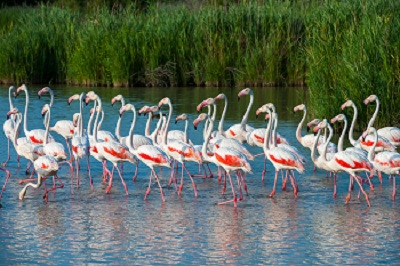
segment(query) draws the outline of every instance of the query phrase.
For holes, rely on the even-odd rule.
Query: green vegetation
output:
[[[60,1],[54,1],[52,5],[43,5],[35,8],[17,7],[0,9],[0,82],[9,83],[31,82],[36,83],[62,83],[92,86],[242,86],[276,86],[307,85],[309,89],[309,110],[317,117],[331,117],[340,111],[339,106],[348,99],[352,99],[364,114],[373,112],[373,106],[366,107],[362,105],[362,100],[371,94],[377,94],[381,100],[383,115],[379,116],[378,124],[395,124],[399,119],[400,37],[400,3],[394,0],[322,1],[243,1],[186,1],[182,4],[169,4],[175,1],[120,1],[125,5],[116,5],[109,1],[101,1],[106,5],[101,7],[94,1],[89,1],[86,7],[79,1]],[[365,125],[367,118],[362,116],[359,125]]]

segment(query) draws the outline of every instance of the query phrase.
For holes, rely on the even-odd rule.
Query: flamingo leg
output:
[[[138,169],[139,161],[138,159],[135,165],[136,165],[135,172],[135,174],[133,178],[133,182],[135,182],[138,174]]]
[[[273,197],[276,191],[276,186],[278,178],[279,171],[275,171],[275,175],[273,189],[270,195],[271,199]]]
[[[109,183],[106,189],[106,192],[107,194],[111,192],[110,191],[112,187],[112,181],[114,173],[114,169],[115,167],[114,164],[111,172],[111,175],[109,181]]]
[[[248,191],[246,181],[246,174],[245,172],[242,176],[242,172],[239,172],[240,175],[242,179],[243,187],[245,191],[247,196],[248,196]]]
[[[372,176],[373,175],[369,176],[367,172],[365,172],[366,174],[367,180],[370,186],[371,191],[374,191],[374,186],[370,179]]]
[[[393,187],[392,196],[392,200],[395,200],[396,192],[396,175],[393,175]]]
[[[90,185],[92,190],[94,188],[93,185],[93,180],[91,174],[90,165],[89,158],[89,154],[87,157],[87,164],[88,172],[90,180]]]
[[[207,166],[210,174],[209,177],[209,178],[213,178],[213,174],[210,168],[209,163],[206,163]]]
[[[350,174],[349,186],[348,191],[348,195],[346,196],[346,200],[345,202],[346,204],[350,201],[351,197],[352,184],[352,180],[353,178]]]
[[[180,195],[183,189],[184,179],[184,168],[182,165],[182,169],[181,173],[182,172],[181,176],[181,180],[178,191],[178,195]]]
[[[1,168],[0,169],[0,170],[6,173],[7,174],[5,182],[2,188],[2,189],[0,196],[0,200],[2,197],[2,195],[6,188],[6,186],[10,176],[10,172],[8,170]]]
[[[27,176],[28,175],[30,174],[31,161],[28,161],[27,167],[25,172]]]
[[[294,175],[289,175],[290,179],[291,179],[291,183],[294,190],[293,192],[296,199],[297,197],[297,189]]]
[[[239,195],[240,195],[238,200],[240,200],[240,201],[244,199],[242,192],[242,187],[241,178],[239,177],[239,173],[236,173],[236,175],[239,191]]]
[[[120,178],[125,190],[127,196],[129,194],[128,191],[127,185],[126,184],[117,165],[115,167],[117,170],[119,174]]]
[[[144,200],[146,200],[147,196],[150,194],[151,190],[151,184],[153,172],[152,170],[150,176],[149,180],[149,184],[147,189],[145,193]]]
[[[71,139],[67,138],[65,139],[68,150],[70,157],[69,162],[72,163],[74,158],[72,154],[72,152],[69,142],[69,140]]]
[[[20,157],[18,154],[17,156],[18,168],[20,168]]]
[[[362,185],[359,180],[359,177],[355,176],[355,178],[354,178],[358,184],[362,193],[363,193],[367,201],[368,205],[368,207],[370,207],[370,203],[368,195],[363,188]]]
[[[218,167],[218,183],[220,183],[222,179],[221,167],[219,165]]]
[[[165,198],[164,193],[162,189],[162,187],[159,180],[158,176],[153,168],[152,170],[155,176],[155,178],[158,184],[160,189],[160,193],[162,198],[162,201],[165,202]]]
[[[381,185],[382,183],[382,175],[381,171],[378,171],[378,176],[380,183]]]
[[[226,190],[226,171],[224,171],[224,183],[222,191],[222,194],[223,196]]]
[[[233,184],[231,176],[229,170],[227,173],[229,178],[232,190],[233,198],[232,200],[227,201],[219,203],[218,204],[218,205],[222,205],[230,202],[234,202],[234,206],[236,209],[237,205],[237,198],[235,193]]]
[[[265,177],[266,171],[266,164],[267,158],[265,155],[264,160],[264,168],[262,172],[262,180],[263,182]]]
[[[195,197],[199,196],[198,195],[197,192],[196,185],[190,173],[187,169],[184,163],[182,163],[182,170],[183,172],[183,168],[184,168],[190,179],[191,179],[194,192]]]
[[[335,172],[334,175],[334,191],[333,196],[336,200],[337,192],[337,176]]]
[[[282,179],[282,190],[285,191],[286,191],[286,186],[289,173],[289,170],[286,170],[286,175],[284,179],[283,175],[283,171],[281,171]]]
[[[3,163],[2,164],[3,167],[7,166],[8,161],[9,163],[10,157],[10,140],[11,139],[7,138],[8,142],[8,153],[7,160]]]
[[[59,188],[63,188],[64,186],[64,185],[60,179],[59,179],[57,175],[53,176],[53,178],[54,184],[52,188],[48,189],[45,190],[45,195],[42,197],[46,199],[46,204],[48,201],[48,192],[55,190],[53,191],[55,191]],[[57,180],[60,184],[60,186],[56,186],[55,181],[56,178]]]

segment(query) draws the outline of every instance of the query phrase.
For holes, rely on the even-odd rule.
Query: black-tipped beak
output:
[[[112,102],[111,104],[112,108],[114,104]]]
[[[238,101],[240,101],[240,97],[238,97]]]
[[[121,114],[120,112],[119,117],[122,117],[122,113]]]
[[[258,119],[258,114],[256,114],[256,119]]]
[[[39,94],[38,96],[39,100],[41,97]]]
[[[177,124],[177,120],[175,120],[175,124]]]
[[[45,114],[46,113],[42,113],[42,118],[44,118]]]
[[[7,121],[10,117],[9,114],[8,116],[7,114]]]
[[[310,132],[310,128],[311,127],[307,126],[307,132]]]
[[[197,126],[194,126],[194,129],[197,130]]]

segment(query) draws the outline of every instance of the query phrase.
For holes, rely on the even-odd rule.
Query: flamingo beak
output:
[[[317,126],[315,128],[314,126],[313,132],[316,133],[321,129]]]
[[[307,125],[306,131],[309,132],[310,132],[310,128],[311,130],[310,126]]]
[[[366,105],[370,104],[369,103],[368,97],[367,99],[366,99],[362,102]]]
[[[346,106],[345,105],[344,103],[341,107],[342,110],[344,110]]]

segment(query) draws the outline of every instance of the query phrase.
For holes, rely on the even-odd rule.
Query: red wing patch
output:
[[[39,144],[43,144],[43,140],[39,139],[36,139],[34,135],[33,135],[29,136],[29,137],[32,143]]]
[[[41,167],[42,169],[46,169],[50,167],[49,166],[43,163],[42,163]]]
[[[278,163],[283,165],[295,167],[296,165],[296,164],[295,160],[288,159],[282,158],[275,158],[271,153],[270,158],[273,162]]]
[[[111,155],[120,159],[128,159],[130,158],[129,154],[125,148],[121,147],[120,146],[119,151],[116,151],[113,149],[112,148],[110,149],[106,147],[103,148],[105,152],[110,154]]]
[[[98,153],[98,150],[96,146],[93,146],[92,148],[92,152],[97,153]]]
[[[74,134],[74,130],[72,129],[70,129],[70,133],[73,134]]]
[[[73,146],[72,144],[72,151],[76,153],[78,153],[78,147],[77,146]]]
[[[232,136],[236,136],[235,132],[233,130],[229,130],[229,131]]]
[[[354,169],[366,169],[370,170],[371,168],[371,167],[368,163],[361,161],[363,162],[356,161],[352,161],[354,165],[355,166],[352,166],[343,160],[341,160],[337,158],[335,158],[335,161],[340,165],[345,168]]]
[[[158,155],[154,157],[144,153],[139,153],[138,155],[144,160],[146,160],[154,162],[159,164],[162,163],[167,163],[167,160],[160,154],[158,154]]]
[[[220,156],[219,154],[215,153],[215,158],[220,162],[223,164],[230,166],[237,167],[241,167],[242,165],[241,158],[237,156],[229,155],[225,155],[225,157]]]
[[[264,143],[264,138],[259,136],[255,134],[254,135],[255,139],[256,137],[257,142],[262,143]]]

